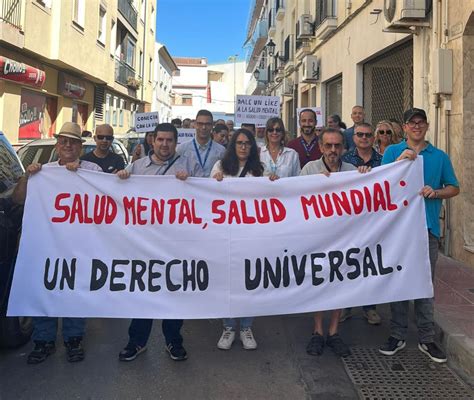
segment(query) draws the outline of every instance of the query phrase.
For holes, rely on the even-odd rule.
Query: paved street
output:
[[[117,354],[126,343],[128,320],[90,320],[85,343],[87,352],[85,361],[77,364],[69,364],[65,359],[64,349],[58,345],[58,351],[43,364],[32,366],[26,364],[26,357],[32,346],[28,345],[16,350],[0,352],[0,400],[19,399],[206,399],[356,399],[359,395],[344,369],[343,362],[326,349],[322,357],[306,356],[305,349],[311,330],[312,321],[309,315],[256,318],[254,331],[259,344],[258,351],[244,351],[237,340],[229,352],[216,349],[216,343],[221,332],[220,320],[200,320],[186,322],[184,329],[185,345],[190,357],[186,362],[175,362],[170,360],[163,349],[163,340],[159,323],[155,324],[148,350],[131,363],[118,362]],[[387,306],[383,310],[383,325],[376,327],[369,326],[362,317],[360,310],[356,309],[356,316],[341,325],[341,332],[350,344],[369,349],[376,348],[388,335]],[[414,349],[416,341],[412,325],[408,348]],[[434,371],[438,367],[426,361],[420,352],[420,360]]]

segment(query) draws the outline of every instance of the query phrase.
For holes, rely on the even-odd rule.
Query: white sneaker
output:
[[[253,350],[257,348],[257,344],[254,338],[251,327],[243,329],[240,332],[240,339],[243,345],[243,348],[247,350]]]
[[[224,350],[228,350],[231,348],[232,344],[235,339],[235,332],[232,328],[226,327],[223,332],[218,342],[217,347],[220,349]]]

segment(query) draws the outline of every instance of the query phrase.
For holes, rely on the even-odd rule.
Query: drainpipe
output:
[[[147,29],[146,31],[147,23],[147,0],[145,0],[144,7],[145,11],[144,20],[144,24],[143,45],[143,53],[142,64],[143,78],[145,81],[145,73],[146,75],[145,68],[145,58],[147,58],[146,47],[146,41]],[[141,86],[141,101],[143,105],[144,99],[144,86],[145,82],[143,82]],[[141,10],[138,11],[141,12]],[[144,108],[143,111],[145,111]]]

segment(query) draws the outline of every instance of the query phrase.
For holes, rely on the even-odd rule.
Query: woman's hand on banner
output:
[[[123,170],[118,171],[116,175],[121,179],[128,179],[130,175],[130,174],[127,170],[123,169]]]

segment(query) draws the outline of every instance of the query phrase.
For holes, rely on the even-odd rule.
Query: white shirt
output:
[[[268,176],[274,174],[281,178],[296,176],[300,175],[301,169],[298,154],[295,150],[287,147],[283,148],[278,155],[276,162],[274,162],[269,150],[266,146],[262,146],[260,153],[260,159],[264,167],[264,176]]]
[[[217,172],[221,172],[223,173],[221,162],[221,160],[218,160],[214,165],[211,172],[210,176],[212,179]],[[242,172],[244,167],[239,167],[239,169],[237,173],[237,175],[231,175],[223,174],[224,179],[225,178],[236,177],[240,177],[241,172]],[[246,177],[251,177],[253,176],[250,170],[245,176]]]
[[[301,172],[301,175],[309,175],[318,174],[326,172],[329,172],[326,166],[323,161],[323,158],[310,162],[306,164]],[[351,164],[341,161],[341,163],[339,171],[341,172],[348,171],[357,170],[357,168]]]
[[[98,165],[92,162],[91,162],[84,160],[79,160],[80,163],[79,168],[82,169],[90,170],[92,171],[103,172],[102,168]],[[51,166],[66,166],[64,165],[60,165],[59,160],[57,161],[51,162],[44,165]]]

